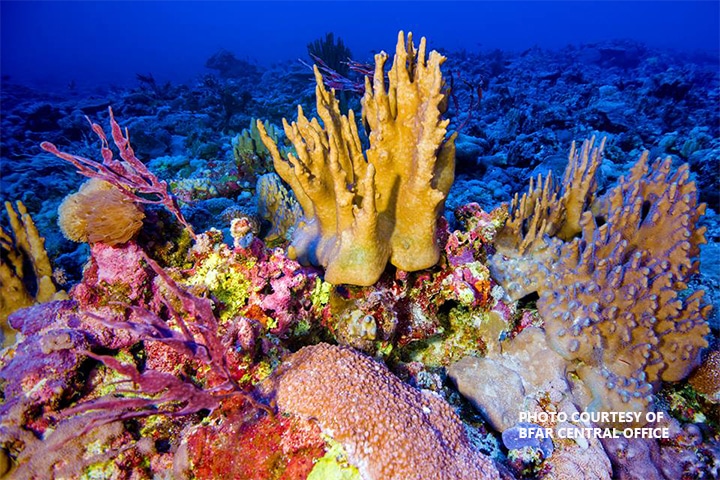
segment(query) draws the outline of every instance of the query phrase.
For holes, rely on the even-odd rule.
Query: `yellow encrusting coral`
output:
[[[51,264],[44,247],[44,241],[23,203],[19,200],[16,204],[17,212],[10,202],[4,202],[12,232],[8,232],[0,227],[0,292],[0,321],[2,325],[3,343],[8,344],[14,337],[14,332],[5,324],[9,314],[18,309],[32,305],[37,302],[43,302],[66,297],[65,291],[58,291],[53,281],[53,274]]]
[[[270,222],[271,227],[264,239],[266,243],[289,241],[296,225],[302,214],[300,206],[292,194],[285,187],[277,174],[273,173],[268,173],[259,177],[256,186],[256,190],[258,198],[258,215]]]
[[[374,81],[366,80],[366,91],[362,100],[363,118],[370,130],[370,147],[364,157],[353,111],[342,116],[334,92],[325,88],[319,71],[315,67],[317,107],[323,126],[316,119],[308,120],[299,106],[297,122],[290,124],[283,120],[285,132],[297,152],[284,157],[261,123],[257,124],[262,139],[272,155],[276,171],[292,188],[305,214],[294,234],[290,254],[302,262],[325,266],[327,282],[371,285],[377,281],[389,261],[400,269],[411,271],[430,267],[439,261],[440,249],[436,241],[437,221],[454,178],[454,135],[446,138],[448,121],[441,119],[446,97],[440,66],[446,58],[433,50],[426,59],[426,41],[422,38],[418,50],[414,49],[411,33],[406,40],[400,31],[393,65],[388,74],[389,84],[386,92],[383,68],[388,54],[377,54]]]
[[[142,226],[144,215],[141,207],[108,182],[93,178],[84,183],[78,192],[67,196],[61,204],[58,210],[58,223],[63,233],[68,239],[76,242],[103,243],[112,246],[124,243],[132,239]]]

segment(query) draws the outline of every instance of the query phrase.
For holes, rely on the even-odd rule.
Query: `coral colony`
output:
[[[374,68],[354,63],[341,74],[328,62],[314,68],[317,118],[309,119],[298,105],[297,120],[280,128],[258,119],[232,141],[235,176],[216,171],[197,179],[163,181],[137,157],[111,108],[108,112],[114,148],[98,123],[90,126],[101,142],[101,162],[66,152],[46,141],[41,148],[73,165],[88,181],[61,202],[57,222],[67,239],[89,245],[89,258],[77,283],[66,292],[59,288],[40,233],[22,202],[6,203],[10,228],[0,236],[4,349],[0,358],[0,478],[394,479],[627,478],[712,478],[720,468],[718,435],[719,357],[714,345],[708,350],[710,308],[695,278],[707,228],[700,225],[705,210],[687,164],[673,167],[669,158],[652,160],[646,151],[622,177],[600,189],[607,139],[593,137],[572,146],[562,179],[543,173],[510,203],[486,212],[477,202],[461,205],[447,218],[445,206],[456,175],[456,134],[445,117],[454,93],[441,68],[447,58],[400,31],[391,67],[386,71],[387,54],[376,54]],[[257,199],[256,214],[231,205],[213,219],[227,231],[190,226],[199,218],[182,212],[194,199],[239,193],[247,187]],[[369,74],[349,91],[361,94],[361,118],[342,113],[337,90],[354,70]],[[330,55],[331,45],[313,47]]]

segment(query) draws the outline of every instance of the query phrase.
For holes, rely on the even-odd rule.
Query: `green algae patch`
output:
[[[201,263],[197,265],[194,273],[187,281],[188,286],[199,286],[207,288],[223,305],[219,320],[226,321],[239,314],[246,305],[251,292],[252,286],[251,282],[243,271],[244,267],[249,270],[250,266],[231,263],[217,252],[213,252]]]
[[[306,480],[326,480],[330,479],[337,480],[361,480],[360,474],[356,467],[352,465],[348,462],[346,453],[340,444],[328,439],[328,443],[330,447],[324,456],[317,460],[313,469]]]
[[[328,304],[330,301],[333,289],[333,285],[320,279],[321,278],[316,278],[316,282],[313,290],[311,294],[311,299],[313,307],[317,308],[321,308]]]

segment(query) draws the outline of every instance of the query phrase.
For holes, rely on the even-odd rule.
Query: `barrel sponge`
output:
[[[124,243],[130,240],[141,228],[144,215],[141,207],[109,183],[98,179],[91,179],[82,185],[79,191],[66,197],[58,209],[58,223],[64,235],[70,240],[77,242],[102,243],[112,246]]]
[[[439,396],[417,390],[399,380],[384,365],[350,348],[320,344],[303,348],[288,358],[270,380],[270,391],[281,411],[316,420],[325,433],[343,445],[349,460],[360,472],[363,479],[384,480],[425,480],[443,478],[463,480],[500,478],[498,471],[490,459],[472,449],[462,423],[449,405]]]

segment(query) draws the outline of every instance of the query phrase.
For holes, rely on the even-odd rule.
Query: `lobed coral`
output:
[[[410,33],[406,42],[400,31],[387,91],[384,84],[383,68],[388,56],[384,53],[377,54],[373,86],[366,78],[366,91],[362,100],[364,121],[370,129],[370,147],[364,157],[353,111],[341,116],[334,91],[327,92],[319,72],[315,67],[317,107],[323,126],[316,120],[309,121],[298,106],[298,121],[292,124],[283,121],[285,132],[297,152],[284,158],[262,125],[258,122],[261,138],[271,153],[276,171],[292,188],[303,210],[304,217],[295,231],[289,253],[302,262],[325,266],[327,282],[370,285],[377,281],[389,261],[402,270],[411,271],[427,268],[437,263],[441,250],[436,239],[437,223],[454,176],[454,136],[446,137],[448,120],[441,120],[445,102],[444,86],[440,70],[445,58],[434,50],[426,60],[425,38],[421,40],[419,49],[415,50]]]
[[[139,206],[111,184],[100,179],[90,179],[82,185],[79,191],[66,197],[58,208],[58,224],[64,235],[71,241],[94,243],[101,242],[112,246],[124,243],[133,238],[143,225],[144,213]]]
[[[705,321],[711,307],[702,305],[702,290],[686,296],[688,277],[698,266],[693,260],[704,240],[704,228],[695,227],[706,206],[698,205],[696,187],[690,179],[687,164],[672,173],[670,158],[648,165],[648,153],[643,154],[628,176],[601,198],[594,200],[594,174],[600,161],[603,144],[595,150],[592,139],[584,143],[579,156],[573,151],[560,194],[547,180],[541,191],[531,185],[530,192],[512,204],[511,220],[501,235],[493,265],[497,276],[514,296],[538,291],[537,308],[545,323],[545,331],[552,348],[574,365],[577,374],[593,393],[589,409],[611,411],[646,410],[652,399],[651,395],[660,381],[677,381],[683,379],[697,363],[709,329]],[[513,246],[527,257],[522,261],[503,265],[508,247]]]
[[[490,460],[472,449],[462,424],[449,405],[435,394],[416,390],[400,381],[383,366],[368,357],[349,348],[321,344],[304,348],[287,359],[266,387],[275,400],[280,409],[306,418],[315,418],[324,432],[343,445],[352,464],[357,466],[362,478],[416,480],[444,478],[463,479],[484,479],[499,478],[499,472]]]

